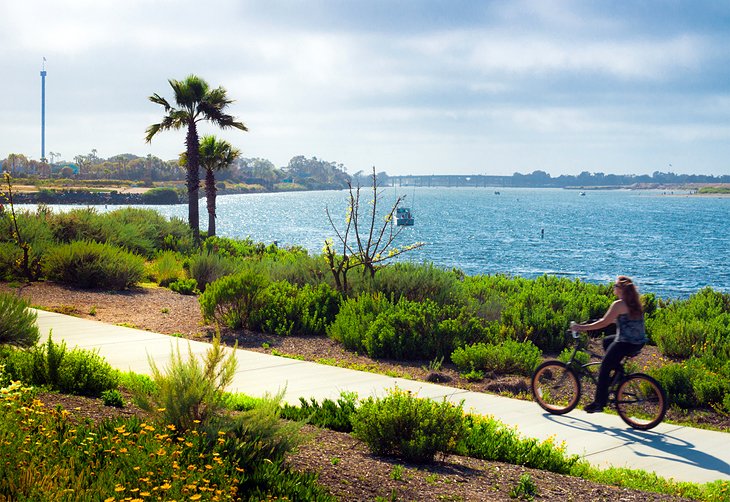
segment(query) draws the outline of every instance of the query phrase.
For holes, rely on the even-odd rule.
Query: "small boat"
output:
[[[586,193],[582,191],[578,194],[581,196],[585,196],[586,194]]]
[[[500,195],[500,192],[498,191],[494,191],[495,196],[496,195]]]
[[[396,209],[396,224],[399,226],[414,226],[414,218],[411,212],[410,208],[400,208],[400,207]]]

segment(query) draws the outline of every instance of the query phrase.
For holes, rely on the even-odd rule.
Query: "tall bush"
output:
[[[202,361],[193,353],[188,343],[188,358],[184,359],[178,346],[172,353],[171,361],[164,370],[159,368],[151,356],[148,358],[156,391],[150,396],[137,392],[135,396],[138,403],[146,410],[159,413],[164,423],[173,425],[180,431],[204,427],[221,412],[225,403],[225,389],[232,381],[237,365],[235,350],[227,350],[220,343],[220,337],[214,337],[212,345],[207,351]]]

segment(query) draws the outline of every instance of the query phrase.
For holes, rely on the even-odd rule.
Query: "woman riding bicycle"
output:
[[[645,330],[643,310],[638,290],[629,277],[619,276],[615,282],[613,290],[619,300],[614,301],[601,319],[592,323],[576,324],[570,325],[573,331],[586,331],[602,329],[616,322],[617,328],[616,335],[606,336],[603,340],[605,355],[601,364],[594,401],[585,407],[586,412],[593,413],[602,411],[607,403],[611,372],[619,368],[623,357],[638,354],[647,341]]]

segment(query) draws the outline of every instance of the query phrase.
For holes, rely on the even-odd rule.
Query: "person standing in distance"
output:
[[[589,413],[601,412],[607,404],[608,398],[608,391],[611,375],[619,366],[623,357],[638,354],[647,341],[645,329],[643,309],[638,291],[632,280],[626,276],[618,276],[613,288],[618,299],[614,301],[601,319],[591,323],[571,323],[571,330],[581,332],[601,329],[614,323],[618,326],[616,334],[604,337],[603,342],[605,354],[600,367],[596,393],[594,401],[585,407],[585,411]]]

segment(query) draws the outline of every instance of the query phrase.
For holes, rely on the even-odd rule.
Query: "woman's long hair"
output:
[[[626,276],[618,276],[615,284],[622,292],[622,297],[628,308],[630,317],[636,319],[640,318],[643,314],[643,308],[638,290],[631,279]]]

